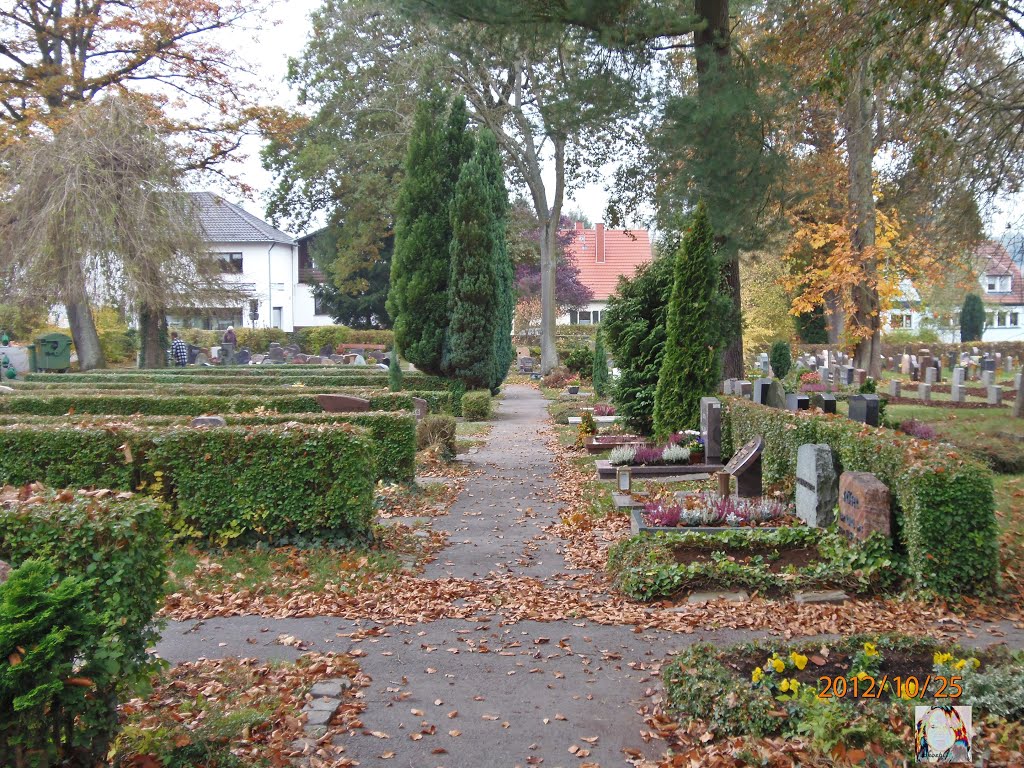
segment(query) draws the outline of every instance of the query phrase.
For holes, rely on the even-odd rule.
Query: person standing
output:
[[[171,332],[172,341],[171,346],[171,352],[175,367],[185,367],[188,362],[188,355],[187,346],[184,341],[180,338],[177,332]]]
[[[237,345],[237,338],[233,326],[228,326],[223,335],[222,339],[222,343],[225,344]]]

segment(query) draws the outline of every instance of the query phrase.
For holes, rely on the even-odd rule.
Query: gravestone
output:
[[[957,363],[957,355],[955,351],[950,351],[947,355],[947,367],[952,368],[956,367]]]
[[[935,372],[935,383],[942,383],[942,365],[940,359],[933,359],[933,368]]]
[[[965,368],[957,366],[952,368],[952,383],[955,385],[963,385],[965,378]]]
[[[824,394],[822,397],[822,409],[825,414],[836,414],[837,402],[835,396],[831,394]]]
[[[237,351],[235,362],[240,365],[248,365],[252,358],[251,351],[247,348],[243,348]]]
[[[901,384],[900,380],[893,379],[889,381],[889,395],[895,398],[899,398],[901,394]]]
[[[284,351],[289,352],[294,356],[301,353],[301,349],[298,345],[293,343],[288,345],[284,347]]]
[[[996,369],[996,361],[994,358],[990,358],[986,357],[981,362],[981,367],[982,371],[995,373]]]
[[[925,384],[930,386],[936,382],[936,369],[932,366],[928,366],[930,367],[925,368]]]
[[[810,527],[829,527],[836,519],[835,508],[839,498],[839,479],[835,462],[831,448],[826,444],[804,444],[798,448],[796,475],[796,514]]]
[[[960,383],[955,381],[951,384],[950,397],[951,402],[965,402],[965,387]]]
[[[763,352],[759,354],[757,363],[763,377],[767,377],[770,376],[770,365],[768,353]]]
[[[859,369],[859,368],[855,370],[855,382],[859,387],[865,384],[867,380],[867,371],[864,369]]]
[[[734,388],[734,393],[735,393],[747,399],[752,399],[753,390],[753,386],[752,382],[745,380],[739,380]]]
[[[987,401],[989,405],[995,405],[997,406],[1002,404],[1002,386],[992,385],[987,388]]]
[[[201,416],[193,418],[189,425],[192,427],[222,427],[227,426],[226,420],[221,416],[212,415],[214,416]]]
[[[1019,388],[1015,395],[1012,412],[1014,418],[1020,418],[1024,417],[1024,392],[1020,392]]]
[[[843,368],[842,376],[843,375],[842,381],[844,385],[851,386],[855,383],[856,369],[852,366],[848,365]]]
[[[306,364],[309,360],[308,356],[302,353],[296,353],[292,354],[288,361],[293,364]]]
[[[737,495],[746,498],[758,497],[762,495],[762,465],[761,456],[764,446],[763,437],[758,436],[741,447],[724,467],[723,471],[737,479]]]
[[[720,391],[723,395],[728,396],[732,394],[732,390],[733,384],[734,379],[725,379],[721,382]]]
[[[931,385],[927,383],[920,383],[918,389],[918,395],[919,399],[923,402],[931,402]]]
[[[768,402],[768,392],[773,380],[766,378],[760,378],[755,381],[753,385],[753,402],[767,406]]]
[[[285,359],[284,351],[278,343],[271,343],[268,352],[268,357],[270,361],[275,362],[283,363]]]
[[[211,364],[209,359],[205,352],[199,352],[195,360],[195,364],[198,366],[210,366]]]
[[[202,353],[202,349],[200,347],[189,344],[187,348],[187,360],[188,364],[197,364],[198,355]]]
[[[843,383],[842,372],[842,367],[838,365],[831,366],[831,381],[834,389],[838,389]]]
[[[525,356],[518,359],[518,368],[519,372],[524,374],[533,372],[533,361],[532,357]]]
[[[322,394],[316,396],[319,404],[326,412],[335,413],[366,412],[370,410],[370,401],[359,397],[341,394]]]
[[[901,363],[900,370],[903,375],[907,375],[911,373],[911,360],[910,355],[905,353],[901,359]]]
[[[412,401],[415,411],[417,421],[421,420],[427,416],[429,411],[428,403],[425,399],[413,396]]]
[[[982,370],[982,383],[987,387],[994,385],[995,381],[995,375],[993,371],[987,370]]]
[[[255,365],[261,364],[266,359],[266,355],[262,354],[254,354],[251,359],[250,362]]]
[[[849,401],[849,418],[854,421],[860,422],[875,427],[879,427],[879,399],[877,395],[871,394],[858,394],[851,397]]]
[[[1018,371],[1015,375],[1014,382],[1014,386],[1015,390],[1020,391],[1022,383],[1022,379],[1024,379],[1024,373]]]
[[[803,394],[793,393],[786,394],[786,408],[791,411],[808,410],[810,406],[810,401],[809,396]]]
[[[767,405],[774,408],[782,409],[786,409],[786,393],[780,381],[776,380],[771,380],[767,394]]]
[[[850,538],[857,540],[866,540],[872,533],[880,532],[887,536],[891,536],[890,490],[873,474],[864,472],[843,472],[839,480],[839,502],[840,512],[838,521],[839,529]]]
[[[715,397],[702,397],[700,401],[700,431],[705,447],[705,461],[709,464],[718,464],[721,458],[721,404]]]

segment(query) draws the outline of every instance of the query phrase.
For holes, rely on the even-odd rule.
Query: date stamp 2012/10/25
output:
[[[858,676],[823,676],[818,679],[818,698],[880,698],[885,690],[891,690],[895,695],[905,698],[914,698],[930,694],[939,699],[943,698],[954,699],[959,698],[963,692],[961,676],[927,675],[923,681],[918,676],[884,676],[879,679],[867,674]]]

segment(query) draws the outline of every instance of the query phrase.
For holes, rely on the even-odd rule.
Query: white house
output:
[[[248,299],[238,306],[220,307],[168,315],[169,325],[221,330],[230,325],[237,327],[274,327],[288,332],[305,327],[333,324],[333,319],[321,310],[314,298],[311,288],[323,278],[311,265],[300,263],[299,249],[295,239],[240,207],[211,192],[192,193],[197,203],[201,223],[213,253],[219,255],[225,280],[241,286]],[[253,303],[257,312],[256,321],[251,320],[250,310]]]
[[[983,342],[1024,340],[1024,277],[1004,245],[996,241],[989,240],[980,244],[975,252],[975,262],[979,276],[979,294],[985,306],[986,322],[982,337]],[[954,311],[951,326],[947,329],[936,326],[931,310],[922,305],[919,294],[910,281],[904,279],[900,286],[900,297],[895,300],[891,309],[883,315],[886,328],[892,330],[901,329],[918,331],[925,327],[931,327],[938,331],[942,342],[959,342],[959,307]]]

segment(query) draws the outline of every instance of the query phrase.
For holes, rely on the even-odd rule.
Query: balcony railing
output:
[[[321,271],[314,268],[306,268],[300,267],[298,271],[298,282],[301,284],[317,284],[326,282],[326,275]]]

